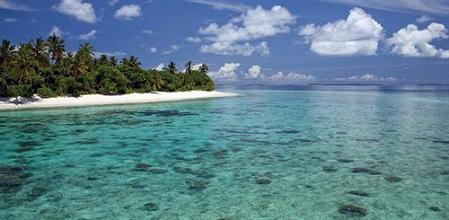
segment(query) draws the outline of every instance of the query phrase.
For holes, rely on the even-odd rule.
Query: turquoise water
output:
[[[7,112],[0,112],[0,219],[245,219],[449,219],[449,93],[425,92],[339,91],[299,91],[243,90],[238,92],[246,94],[242,97],[172,103]]]

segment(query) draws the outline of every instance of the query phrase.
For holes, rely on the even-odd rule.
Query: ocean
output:
[[[315,85],[311,86],[267,87],[223,87],[222,90],[244,94],[239,97],[167,103],[0,112],[0,219],[228,219],[345,219],[352,218],[375,219],[449,219],[449,89],[430,85],[399,87],[365,86]]]

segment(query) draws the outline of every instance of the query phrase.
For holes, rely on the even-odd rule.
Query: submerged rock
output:
[[[333,166],[323,166],[322,168],[324,172],[330,173],[331,172],[335,172],[339,170]]]
[[[339,207],[339,213],[347,215],[359,216],[363,216],[367,215],[368,211],[367,209],[356,205],[350,204],[344,204]]]
[[[362,191],[356,190],[352,190],[347,192],[348,194],[360,196],[364,197],[368,197],[369,195],[369,193]]]
[[[355,161],[351,159],[340,158],[336,160],[339,162],[344,163],[351,163]]]
[[[151,167],[151,165],[144,163],[139,163],[135,166],[134,170],[139,171],[144,171]]]
[[[12,175],[6,174],[8,175],[1,175],[0,178],[0,187],[16,187],[20,186],[25,182],[26,178],[22,178],[16,175]]]
[[[210,183],[209,180],[203,179],[193,179],[191,180],[187,180],[186,183],[187,184],[189,189],[199,191],[206,189],[209,183]]]
[[[167,172],[167,170],[160,168],[158,168],[154,167],[156,168],[149,168],[148,171],[149,172],[156,174],[162,174]]]
[[[14,166],[0,165],[0,174],[16,174],[21,172],[25,170],[26,168],[22,166]]]
[[[269,184],[273,181],[269,178],[267,177],[257,177],[256,179],[256,183],[260,185],[264,185]]]
[[[378,175],[383,174],[379,171],[378,171],[368,168],[358,167],[356,167],[352,169],[352,173],[367,173],[371,175]]]
[[[205,169],[199,169],[195,170],[191,173],[193,174],[197,176],[197,177],[206,178],[211,178],[215,177],[215,175],[209,172]]]
[[[200,148],[193,150],[193,154],[194,153],[198,154],[208,152],[208,150],[204,148]]]
[[[213,156],[218,159],[222,159],[226,158],[228,150],[224,149],[220,150],[217,150],[212,153]]]
[[[176,167],[173,168],[173,172],[174,171],[178,173],[185,174],[192,174],[192,172],[193,172],[191,168],[188,168],[176,166]]]
[[[25,167],[19,166],[9,166],[1,165],[0,168],[0,187],[3,191],[8,192],[17,188],[21,186],[26,182],[27,178],[31,177],[33,175],[30,173],[22,173],[25,169]]]
[[[431,211],[438,212],[442,210],[438,207],[436,206],[431,206],[429,208]]]
[[[144,204],[141,208],[141,210],[146,211],[152,212],[154,211],[158,211],[159,209],[159,207],[156,203],[151,202]]]
[[[441,174],[442,175],[449,175],[449,170],[444,170],[446,171],[442,171]]]
[[[397,176],[388,176],[384,178],[386,180],[391,183],[395,183],[403,181],[402,180],[402,178]]]
[[[28,194],[29,199],[32,200],[36,199],[41,196],[45,194],[47,192],[47,188],[45,186],[41,185],[37,185],[32,188],[32,189]]]

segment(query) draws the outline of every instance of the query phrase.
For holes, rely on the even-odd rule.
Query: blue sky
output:
[[[89,42],[93,44],[98,54],[104,53],[119,56],[137,55],[145,67],[155,68],[174,60],[181,68],[187,59],[197,63],[207,63],[211,71],[210,75],[218,81],[234,83],[242,82],[296,84],[316,82],[339,83],[378,83],[391,84],[414,83],[449,83],[449,40],[448,36],[449,14],[449,0],[375,0],[371,1],[335,0],[261,1],[251,1],[173,0],[142,0],[138,1],[116,0],[42,0],[36,1],[0,0],[0,37],[19,43],[40,36],[45,37],[54,32],[66,39],[67,50],[74,51],[82,42]]]

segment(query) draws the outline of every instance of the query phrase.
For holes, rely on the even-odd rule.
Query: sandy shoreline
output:
[[[16,104],[12,102],[15,98],[0,101],[0,110],[19,110],[26,109],[47,108],[70,107],[90,106],[105,105],[126,104],[152,103],[157,102],[166,102],[188,100],[200,99],[217,98],[238,96],[238,94],[213,91],[210,92],[206,91],[189,91],[187,92],[168,92],[146,93],[137,93],[122,95],[109,96],[96,94],[94,95],[84,95],[78,98],[72,97],[62,97],[42,99],[38,98],[37,100],[20,104]]]

